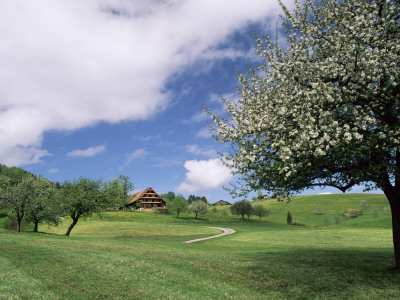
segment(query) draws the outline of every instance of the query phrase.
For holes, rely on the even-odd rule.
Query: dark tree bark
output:
[[[68,236],[70,235],[70,233],[74,227],[77,223],[79,218],[79,216],[77,217],[72,217],[73,221],[71,225],[69,227],[65,235]]]
[[[19,232],[21,231],[21,223],[22,219],[21,218],[17,218],[17,226],[16,231]]]
[[[400,270],[400,188],[395,187],[384,191],[384,192],[387,197],[390,204],[392,216],[392,226],[393,238],[394,252],[395,260],[396,266],[395,264],[395,269]]]
[[[36,220],[34,222],[34,228],[33,232],[38,232],[38,226],[39,222],[40,221]]]

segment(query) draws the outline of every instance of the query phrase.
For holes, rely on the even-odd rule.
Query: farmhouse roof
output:
[[[125,205],[128,206],[132,205],[136,202],[141,199],[142,199],[142,203],[144,203],[142,198],[144,198],[148,192],[149,193],[154,194],[155,197],[151,198],[154,199],[160,200],[160,202],[165,202],[154,190],[154,189],[150,187],[136,194],[132,200],[127,204]]]

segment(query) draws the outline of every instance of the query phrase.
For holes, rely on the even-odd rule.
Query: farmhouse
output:
[[[150,211],[154,208],[156,208],[162,210],[167,210],[166,203],[154,190],[154,189],[150,187],[138,193],[129,203],[124,206],[126,207],[135,206],[139,207],[140,205],[140,210],[145,211]]]
[[[222,200],[220,200],[216,202],[212,205],[215,206],[221,206],[228,205],[232,205],[230,202]]]

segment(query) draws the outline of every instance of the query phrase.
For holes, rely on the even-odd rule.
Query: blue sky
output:
[[[233,180],[229,171],[219,161],[215,151],[224,149],[212,139],[207,126],[208,117],[202,110],[203,103],[217,113],[223,110],[219,96],[235,99],[236,70],[244,72],[249,60],[255,61],[253,32],[259,35],[268,31],[271,25],[274,32],[280,12],[277,1],[253,0],[195,0],[185,1],[105,0],[71,1],[35,0],[27,1],[2,1],[0,13],[0,95],[0,162],[10,166],[16,165],[55,181],[85,177],[111,179],[121,174],[130,176],[137,191],[152,186],[159,193],[170,191],[185,194],[205,195],[211,203],[222,199],[231,200],[230,195],[221,188]],[[338,192],[333,189],[326,189],[322,192]]]

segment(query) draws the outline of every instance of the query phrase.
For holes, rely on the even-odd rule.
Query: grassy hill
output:
[[[383,195],[356,194],[299,196],[289,203],[272,200],[262,200],[254,202],[270,209],[271,215],[259,221],[257,217],[242,221],[239,217],[230,215],[229,207],[211,208],[207,214],[196,220],[188,213],[177,219],[173,216],[136,212],[107,212],[102,216],[79,222],[69,238],[63,235],[71,220],[65,219],[60,227],[51,228],[42,225],[40,234],[25,231],[19,234],[0,228],[0,299],[228,299],[322,299],[400,299],[400,273],[389,270],[394,264],[389,214],[386,210],[387,202]],[[206,226],[223,226],[235,229],[238,233],[220,238],[192,244],[182,244],[185,240],[217,234],[219,231]],[[354,218],[342,217],[342,210],[359,207],[362,200],[367,200],[371,206],[359,216]],[[303,226],[286,225],[287,210],[295,216],[295,221]],[[315,208],[320,208],[324,214],[315,214]],[[334,222],[335,216],[340,216],[340,224]],[[5,216],[0,214],[0,224],[4,223]]]

